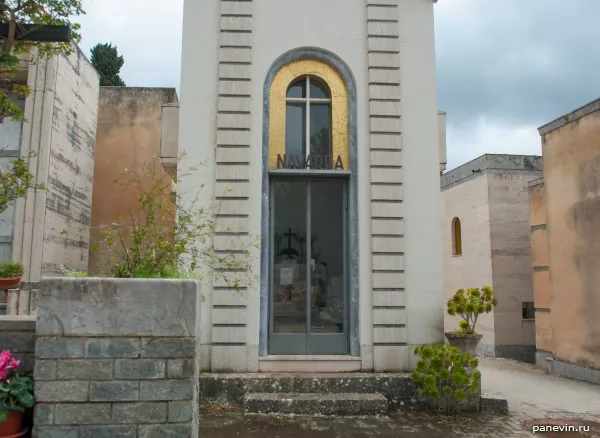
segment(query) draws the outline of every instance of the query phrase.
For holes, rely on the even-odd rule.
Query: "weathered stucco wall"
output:
[[[457,290],[488,285],[493,286],[491,254],[488,178],[487,174],[480,174],[464,183],[449,187],[442,191],[442,227],[444,274],[444,328],[446,332],[458,330],[459,317],[450,317],[446,311],[446,303],[454,294]],[[488,355],[494,355],[494,319],[492,314],[480,316],[475,330],[483,334],[483,338],[479,345],[480,353]],[[462,255],[453,255],[453,243],[452,222],[455,217],[460,219],[462,231]]]
[[[99,227],[119,220],[124,224],[130,223],[129,212],[137,213],[139,205],[138,201],[139,191],[135,186],[123,186],[115,181],[124,181],[120,173],[126,169],[139,177],[143,187],[149,188],[151,180],[143,171],[144,165],[152,165],[156,170],[156,176],[161,178],[167,174],[160,164],[161,150],[162,120],[163,105],[177,101],[176,91],[172,88],[152,88],[102,87],[100,93],[98,120],[98,127],[96,135],[96,161],[94,175],[91,244],[89,267],[90,273],[96,274],[106,269],[102,250],[94,250],[102,240]]]
[[[541,128],[544,160],[544,179],[546,188],[549,259],[552,287],[552,310],[559,310],[552,313],[552,332],[555,357],[560,360],[600,369],[600,296],[598,289],[600,278],[600,194],[600,102],[595,102],[582,109],[583,117],[577,112],[556,121],[558,125],[552,130]]]
[[[55,99],[52,117],[52,134],[48,164],[47,197],[43,245],[42,276],[59,274],[61,265],[66,265],[75,270],[87,270],[91,219],[96,124],[97,120],[99,84],[97,74],[83,53],[79,49],[75,55],[59,58],[55,88]]]
[[[47,190],[40,190],[30,193],[26,199],[20,199],[16,205],[13,259],[25,264],[25,281],[38,281],[43,275],[59,273],[61,264],[69,265],[72,269],[87,270],[93,167],[99,81],[97,74],[83,53],[78,48],[68,57],[58,56],[48,60],[38,60],[29,68],[28,81],[33,90],[25,104],[25,118],[29,121],[23,125],[21,155],[28,158],[30,153],[36,154],[30,160],[30,171],[35,177],[37,182],[47,185]]]
[[[524,170],[488,170],[490,217],[490,235],[491,241],[493,285],[498,304],[494,311],[494,323],[496,356],[507,357],[534,363],[535,357],[535,320],[523,318],[523,303],[533,303],[533,288],[531,272],[531,260],[528,182],[541,176],[541,170]],[[537,156],[532,161],[532,167],[541,168],[541,160]]]
[[[532,270],[535,310],[536,358],[536,364],[545,365],[545,358],[551,356],[554,349],[552,330],[552,293],[550,279],[548,244],[548,234],[546,212],[546,194],[543,180],[531,181],[529,186],[530,208],[531,244],[532,260]]]

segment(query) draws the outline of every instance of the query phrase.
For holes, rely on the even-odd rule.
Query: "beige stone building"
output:
[[[36,282],[43,276],[59,274],[61,265],[65,264],[75,269],[86,270],[88,264],[89,228],[91,217],[92,190],[99,82],[98,75],[84,54],[77,47],[76,52],[68,56],[57,56],[47,60],[36,60],[30,64],[28,70],[19,73],[18,78],[31,87],[33,93],[22,101],[26,122],[4,121],[0,126],[0,166],[6,166],[18,156],[30,159],[30,171],[35,177],[36,183],[47,185],[47,190],[31,191],[26,199],[20,199],[0,216],[0,261],[11,260],[23,263],[25,270],[24,282]]]
[[[99,227],[118,221],[125,225],[130,223],[130,211],[136,216],[139,205],[138,201],[139,191],[136,186],[124,186],[115,182],[122,179],[121,172],[126,169],[141,179],[141,183],[146,187],[150,187],[150,178],[143,172],[143,166],[149,165],[153,167],[157,177],[161,178],[168,173],[172,175],[177,173],[178,98],[175,88],[100,87],[100,92],[97,133],[91,221],[92,225],[89,261],[89,273],[98,274],[106,270],[102,252],[98,250],[102,239]]]
[[[598,288],[600,278],[600,98],[540,128],[544,165],[543,180],[534,181],[530,188],[530,216],[535,302],[537,363],[548,367],[551,372],[600,384],[600,294]]]
[[[445,302],[459,289],[489,285],[493,287],[499,302],[493,313],[479,317],[476,330],[484,335],[479,347],[479,353],[490,356],[508,357],[530,362],[535,361],[535,332],[533,308],[533,292],[530,265],[528,182],[542,175],[542,159],[536,156],[502,155],[486,154],[441,176],[442,204],[442,228]],[[447,332],[457,330],[458,319],[445,314],[444,328]]]

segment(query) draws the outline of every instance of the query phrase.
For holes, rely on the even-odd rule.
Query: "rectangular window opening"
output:
[[[522,305],[522,318],[528,320],[536,319],[535,318],[535,311],[534,302],[523,302]]]

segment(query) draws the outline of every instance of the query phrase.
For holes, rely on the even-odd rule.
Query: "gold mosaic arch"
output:
[[[332,122],[332,149],[334,162],[340,155],[345,170],[350,170],[348,139],[348,93],[346,85],[340,74],[334,68],[323,62],[313,59],[294,60],[280,69],[274,78],[270,90],[269,150],[269,168],[277,169],[277,157],[285,155],[286,121],[286,98],[288,87],[299,77],[308,75],[318,77],[327,84],[331,92]]]

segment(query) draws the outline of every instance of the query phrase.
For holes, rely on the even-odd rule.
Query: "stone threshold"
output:
[[[270,356],[259,357],[258,372],[303,372],[324,373],[347,372],[356,372],[362,370],[362,357],[339,355],[274,355]]]
[[[360,361],[363,359],[359,356],[335,355],[269,355],[265,356],[259,357],[259,361]]]

